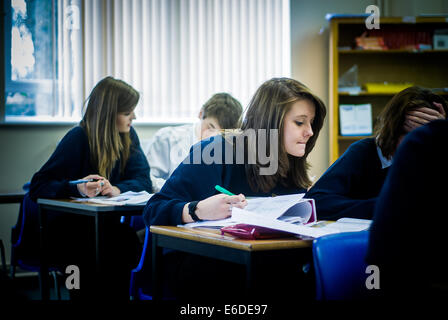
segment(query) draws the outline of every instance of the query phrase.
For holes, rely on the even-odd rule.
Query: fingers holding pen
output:
[[[236,207],[242,209],[247,206],[247,201],[244,195],[242,194],[238,194],[240,195],[231,196],[227,196],[226,201],[230,206],[231,207]]]
[[[94,174],[84,177],[83,180],[89,181],[87,182],[78,184],[77,187],[80,193],[88,197],[94,197],[101,193],[103,187],[105,183],[104,182],[105,178],[99,175]]]

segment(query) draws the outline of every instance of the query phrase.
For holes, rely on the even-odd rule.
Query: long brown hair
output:
[[[326,108],[322,100],[315,95],[303,84],[298,81],[287,78],[274,78],[262,84],[258,89],[249,104],[248,109],[242,127],[242,133],[249,129],[255,129],[256,133],[260,129],[264,129],[268,132],[265,136],[269,137],[269,130],[274,129],[278,129],[278,169],[276,173],[272,175],[260,175],[259,172],[261,166],[257,157],[257,164],[252,164],[246,163],[245,168],[247,179],[252,190],[257,191],[269,192],[279,183],[288,186],[295,186],[299,188],[307,188],[312,184],[308,174],[309,165],[306,160],[308,155],[314,147],[320,131],[323,125],[326,114]],[[290,110],[292,105],[297,101],[305,99],[311,101],[315,108],[315,116],[312,127],[314,134],[307,142],[304,156],[299,158],[287,154],[284,145],[283,129],[285,114]],[[267,146],[271,145],[269,140]]]
[[[432,102],[441,103],[444,109],[446,114],[448,114],[447,102],[440,96],[434,93],[429,89],[417,86],[413,86],[403,90],[394,96],[386,105],[379,116],[375,128],[375,133],[377,145],[379,146],[384,157],[390,159],[393,155],[397,147],[400,137],[406,134],[404,127],[405,118],[407,112],[420,108],[425,107],[436,109]]]
[[[93,167],[97,169],[100,175],[108,178],[118,159],[120,159],[121,165],[120,171],[123,172],[130,154],[130,148],[131,142],[129,133],[120,133],[116,124],[118,113],[132,112],[139,100],[139,94],[133,87],[121,80],[115,79],[111,77],[107,77],[98,82],[92,91],[88,99],[87,107],[83,118],[79,125],[86,130],[88,138],[90,150],[90,159]]]

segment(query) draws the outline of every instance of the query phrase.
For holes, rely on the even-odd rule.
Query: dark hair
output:
[[[243,109],[239,101],[227,93],[216,93],[203,105],[202,110],[203,114],[202,117],[203,119],[211,117],[215,118],[222,129],[230,129],[239,128],[241,124],[241,116]]]
[[[84,128],[87,134],[89,143],[91,162],[93,166],[97,168],[99,174],[108,178],[117,160],[121,158],[121,171],[122,173],[130,154],[130,148],[131,142],[129,133],[119,133],[116,123],[118,113],[132,112],[139,100],[139,93],[131,86],[125,82],[111,77],[107,77],[98,82],[90,94],[84,116],[79,125]]]
[[[381,150],[384,157],[389,159],[393,156],[401,136],[405,134],[404,125],[406,113],[413,110],[424,107],[436,109],[432,102],[441,103],[444,109],[446,114],[448,114],[447,102],[440,96],[434,93],[429,89],[417,86],[413,86],[403,90],[395,95],[386,105],[379,116],[375,128],[375,134],[378,146]]]
[[[249,105],[242,127],[242,134],[245,130],[254,129],[257,133],[259,128],[268,130],[277,129],[279,133],[279,140],[278,169],[276,174],[272,175],[259,175],[260,166],[258,159],[256,164],[246,164],[245,169],[248,182],[252,190],[256,191],[261,190],[264,192],[268,192],[274,188],[279,182],[286,186],[295,186],[299,188],[308,188],[311,184],[308,174],[309,165],[306,160],[308,155],[314,147],[320,131],[323,125],[326,114],[326,108],[322,100],[311,92],[305,85],[296,80],[287,78],[274,78],[265,82],[258,88]],[[308,141],[306,147],[304,157],[295,157],[287,154],[284,145],[283,128],[285,115],[290,109],[295,102],[301,100],[309,100],[315,108],[315,117],[312,125],[312,129],[314,134]],[[269,132],[265,135],[269,138]]]

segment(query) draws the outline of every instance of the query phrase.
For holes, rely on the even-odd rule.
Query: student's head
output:
[[[260,165],[246,165],[249,181],[253,189],[258,187],[264,191],[269,190],[280,181],[286,184],[304,188],[310,187],[311,183],[307,173],[308,166],[306,159],[314,146],[325,119],[326,111],[324,103],[303,84],[295,80],[287,78],[275,78],[265,82],[258,88],[249,105],[242,127],[243,132],[253,128],[257,133],[261,128],[267,131],[266,136],[269,140],[269,130],[278,130],[278,141],[267,141],[269,146],[272,143],[278,143],[278,170],[274,175],[259,176]]]
[[[239,101],[227,93],[216,93],[204,104],[200,111],[199,116],[201,120],[201,140],[217,134],[219,130],[239,128],[241,116],[243,109]]]
[[[107,77],[98,82],[90,94],[84,116],[81,122],[81,126],[84,127],[88,136],[91,155],[92,164],[97,167],[99,174],[107,177],[114,166],[117,159],[119,159],[121,153],[121,166],[123,169],[130,153],[130,140],[129,133],[132,121],[135,117],[134,110],[139,100],[139,94],[133,87],[121,80],[115,79],[111,77]]]
[[[434,104],[434,102],[441,104],[445,112],[445,115],[448,114],[447,102],[440,96],[428,89],[416,86],[412,86],[403,90],[394,96],[386,105],[379,116],[375,128],[375,134],[377,141],[377,143],[381,150],[384,157],[390,159],[393,155],[401,140],[408,132],[404,126],[408,112],[423,108],[438,109]]]

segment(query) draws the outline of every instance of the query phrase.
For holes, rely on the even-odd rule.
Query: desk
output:
[[[205,229],[191,229],[179,227],[167,226],[151,226],[150,230],[152,234],[152,272],[154,289],[153,296],[153,300],[160,300],[162,296],[161,294],[162,286],[160,273],[162,264],[162,252],[163,248],[168,248],[190,253],[245,265],[246,269],[246,291],[249,293],[253,287],[253,275],[258,261],[261,261],[267,257],[279,259],[288,259],[291,255],[295,255],[307,248],[310,250],[312,246],[312,240],[301,240],[297,238],[293,238],[262,240],[242,240],[231,236],[221,235],[219,230]]]
[[[0,204],[6,204],[17,203],[21,203],[26,193],[25,191],[19,191],[17,192],[10,192],[0,193]]]
[[[141,215],[145,205],[132,205],[116,206],[76,202],[72,200],[62,200],[38,199],[39,213],[40,240],[41,252],[41,294],[42,300],[49,300],[48,269],[47,244],[47,236],[46,232],[47,222],[47,212],[48,210],[72,214],[90,216],[95,218],[95,239],[96,261],[96,271],[98,278],[98,288],[100,291],[102,265],[102,252],[104,244],[103,237],[104,221],[109,218],[124,216]]]
[[[0,193],[0,204],[4,204],[21,203],[26,193],[25,191],[20,191],[16,192],[12,192]],[[4,245],[2,240],[0,238],[0,253],[2,265],[2,270],[6,275],[6,265],[5,250]]]

